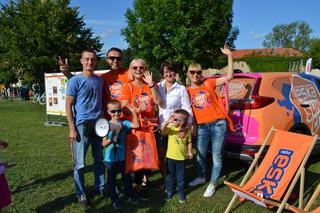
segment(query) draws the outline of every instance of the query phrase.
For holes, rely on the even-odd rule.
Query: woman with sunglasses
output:
[[[131,146],[132,149],[126,150],[128,158],[134,158],[134,171],[140,170],[135,173],[136,183],[140,185],[146,184],[147,180],[146,178],[150,172],[143,169],[158,169],[158,162],[155,137],[154,133],[156,130],[158,123],[157,115],[154,109],[154,104],[161,105],[162,100],[157,88],[157,84],[152,80],[152,73],[149,72],[146,62],[142,59],[133,59],[130,64],[129,70],[135,80],[123,86],[123,97],[121,102],[123,107],[130,105],[135,107],[138,113],[140,124],[140,128],[134,130],[127,140],[131,140],[126,144],[136,144]],[[144,158],[144,163],[140,163],[142,159],[138,159],[140,153],[135,152],[138,150],[147,150],[140,158]],[[148,198],[145,193],[138,195],[143,200],[149,199]],[[156,168],[154,165],[146,165],[146,162],[156,162]],[[131,167],[127,163],[126,167]],[[136,153],[133,155],[130,153]],[[136,168],[141,168],[141,170]]]
[[[203,81],[202,68],[200,64],[193,64],[189,65],[187,74],[190,81],[190,85],[187,89],[188,91],[197,129],[197,155],[198,177],[189,183],[190,187],[206,183],[206,159],[209,143],[211,143],[212,151],[213,168],[212,169],[210,182],[206,190],[203,195],[205,197],[211,197],[215,192],[217,181],[221,171],[222,165],[222,154],[224,145],[224,141],[227,129],[227,120],[230,129],[234,130],[232,122],[220,97],[216,95],[215,88],[224,84],[233,77],[233,62],[232,53],[226,44],[223,49],[221,48],[222,53],[228,57],[228,69],[226,75],[218,78],[213,78]]]
[[[159,125],[163,124],[177,109],[182,109],[186,110],[189,114],[188,119],[188,124],[192,124],[193,115],[188,94],[185,86],[176,81],[176,75],[178,72],[179,68],[177,64],[170,60],[166,60],[161,64],[160,70],[163,75],[164,80],[158,83],[158,88],[163,102],[159,106]],[[165,155],[167,150],[168,138],[167,136],[163,136],[159,134],[157,138],[157,147],[158,155],[160,163],[160,171],[164,181],[166,175]],[[182,131],[178,134],[182,138],[185,136],[186,132],[184,127]],[[164,182],[160,187],[162,190],[165,186]]]

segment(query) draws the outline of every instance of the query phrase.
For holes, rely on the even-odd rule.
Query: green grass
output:
[[[0,100],[0,138],[9,142],[9,148],[0,151],[3,160],[12,163],[17,164],[6,171],[6,173],[12,193],[13,203],[5,209],[5,212],[76,212],[82,211],[95,212],[113,212],[113,208],[109,199],[100,197],[92,197],[93,185],[92,163],[91,150],[88,151],[87,160],[88,169],[85,178],[92,204],[91,206],[85,209],[77,206],[75,202],[74,189],[74,185],[72,177],[72,164],[70,154],[70,147],[67,140],[68,130],[67,126],[61,127],[45,127],[45,107],[28,101],[6,101]],[[202,195],[205,189],[205,186],[187,190],[187,202],[180,205],[176,196],[169,202],[164,202],[164,192],[151,191],[151,199],[144,203],[140,202],[137,206],[129,205],[125,205],[121,212],[214,212],[223,212],[227,206],[233,195],[230,189],[222,184],[226,180],[239,183],[241,179],[248,167],[246,163],[235,160],[225,159],[222,176],[219,180],[219,187],[213,198],[203,198]],[[320,165],[319,155],[310,159],[306,174],[306,184],[305,201],[309,198],[316,185],[320,180]],[[269,210],[248,202],[240,205],[236,204],[233,212],[274,212],[274,210]],[[195,162],[189,161],[187,167],[186,181],[193,179],[196,175]],[[157,181],[160,177],[159,172],[154,172],[152,176],[153,180]],[[315,205],[320,205],[319,197]]]

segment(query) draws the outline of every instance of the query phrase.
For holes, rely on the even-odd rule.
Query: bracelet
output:
[[[150,85],[149,88],[153,88],[154,87],[154,83],[151,87]]]

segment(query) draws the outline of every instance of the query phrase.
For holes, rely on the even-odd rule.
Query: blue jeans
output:
[[[74,161],[74,180],[76,188],[76,196],[79,197],[84,194],[86,194],[85,187],[84,172],[85,162],[85,158],[90,143],[91,145],[93,160],[94,184],[94,190],[97,191],[104,188],[104,172],[103,155],[102,151],[103,151],[101,142],[101,138],[97,136],[85,137],[83,134],[83,123],[77,126],[78,133],[80,136],[80,141],[73,141]]]
[[[180,198],[185,198],[184,191],[185,168],[185,160],[175,160],[168,158],[166,158],[167,166],[167,171],[166,186],[167,194],[171,196],[173,195],[174,189],[174,178],[176,175],[177,179],[177,188],[178,194]]]
[[[117,194],[115,189],[116,185],[116,175],[118,170],[121,174],[122,180],[124,187],[124,196],[129,199],[132,195],[132,186],[131,175],[125,173],[125,161],[120,161],[118,162],[104,162],[105,166],[107,170],[107,188],[112,202],[114,202],[117,200],[119,200],[119,196]]]
[[[206,155],[208,150],[209,142],[211,141],[212,154],[213,166],[211,174],[211,178],[210,182],[215,185],[220,174],[222,166],[222,157],[225,137],[227,128],[226,124],[226,120],[220,119],[215,121],[208,123],[198,125],[197,134],[197,160],[199,176],[204,178],[206,174]]]

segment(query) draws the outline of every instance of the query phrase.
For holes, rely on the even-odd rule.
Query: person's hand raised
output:
[[[65,74],[66,73],[69,71],[68,68],[68,60],[67,58],[63,58],[59,56],[59,68],[61,72]]]
[[[228,56],[230,55],[231,57],[232,53],[229,46],[228,45],[224,45],[224,48],[220,48],[222,53]]]
[[[146,70],[143,75],[144,75],[143,80],[150,86],[148,87],[152,87],[154,83],[152,77],[152,73],[151,73],[147,70]]]

